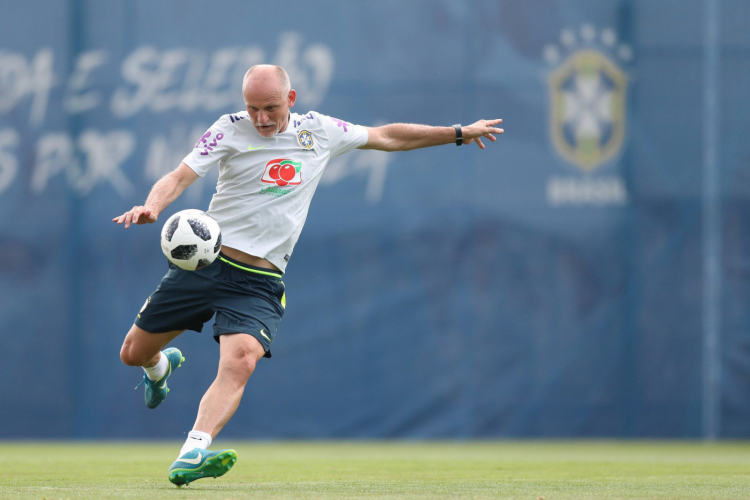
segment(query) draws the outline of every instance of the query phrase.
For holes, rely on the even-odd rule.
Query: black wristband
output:
[[[455,128],[456,134],[456,140],[455,142],[457,146],[461,146],[463,144],[462,129],[460,124],[456,124],[452,126]]]

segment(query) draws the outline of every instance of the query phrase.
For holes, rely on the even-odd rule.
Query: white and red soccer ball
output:
[[[189,209],[175,213],[165,222],[161,234],[161,247],[164,254],[170,262],[183,269],[192,271],[203,268],[211,264],[219,254],[221,247],[221,232],[218,223],[211,217],[203,211],[193,209]]]

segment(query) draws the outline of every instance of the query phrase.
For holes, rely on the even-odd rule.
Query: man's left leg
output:
[[[220,335],[220,359],[217,377],[202,398],[194,427],[182,449],[178,458],[170,468],[169,480],[175,484],[182,485],[203,477],[217,477],[227,472],[236,460],[236,453],[232,450],[223,450],[216,452],[204,451],[236,411],[248,380],[255,368],[257,361],[265,355],[265,350],[258,340],[250,335],[242,333]]]
[[[239,404],[248,380],[254,371],[257,361],[265,355],[265,350],[258,340],[250,335],[242,333],[228,334],[220,336],[220,359],[217,377],[205,394],[201,401],[196,421],[193,429],[210,434],[213,440],[235,412]]]

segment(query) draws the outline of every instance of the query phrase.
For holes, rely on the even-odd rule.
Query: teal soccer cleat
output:
[[[135,388],[137,389],[141,384],[145,384],[145,400],[147,407],[152,409],[157,407],[166,397],[169,390],[167,387],[167,378],[171,375],[172,371],[180,367],[182,362],[186,359],[182,355],[180,350],[176,348],[167,348],[161,352],[168,358],[168,366],[166,374],[160,379],[156,381],[151,381],[144,373],[142,382]]]
[[[173,463],[169,469],[169,481],[179,487],[190,483],[198,479],[209,477],[216,478],[223,475],[230,470],[237,460],[237,453],[232,449],[228,449],[217,451],[212,451],[196,448],[182,455]]]

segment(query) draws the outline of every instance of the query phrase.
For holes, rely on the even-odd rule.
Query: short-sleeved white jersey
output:
[[[326,166],[332,158],[366,144],[368,137],[367,129],[312,111],[304,115],[291,113],[287,129],[271,138],[264,138],[255,129],[246,111],[225,115],[215,122],[197,143],[193,151],[182,160],[202,178],[214,165],[219,164],[219,176],[216,190],[207,212],[218,221],[222,231],[222,244],[249,254],[266,259],[284,271],[305,222],[311,200]]]

